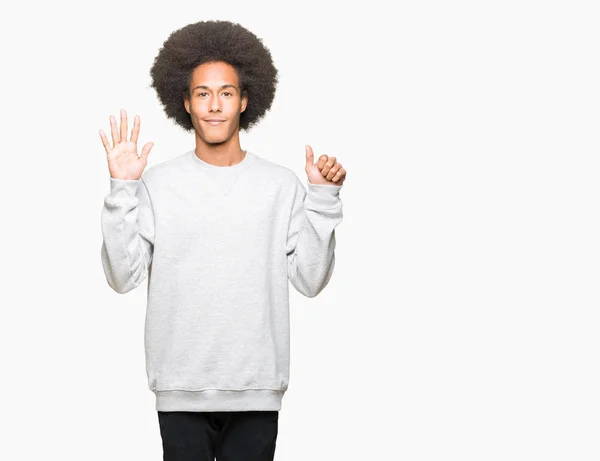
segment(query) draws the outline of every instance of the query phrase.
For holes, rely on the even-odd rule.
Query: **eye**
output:
[[[226,94],[231,95],[233,94],[229,92],[225,92],[222,94]]]

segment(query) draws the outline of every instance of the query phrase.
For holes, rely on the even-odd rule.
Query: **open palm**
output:
[[[103,130],[99,131],[106,152],[109,171],[112,178],[124,180],[136,180],[140,179],[147,164],[147,158],[150,151],[153,146],[153,142],[149,142],[142,147],[141,155],[138,155],[137,149],[137,145],[140,128],[140,118],[137,114],[134,118],[134,125],[132,131],[130,140],[127,140],[128,129],[127,114],[125,110],[121,109],[120,113],[121,121],[120,130],[118,130],[116,120],[112,114],[109,118],[111,127],[111,132],[113,145],[111,146],[107,137]]]

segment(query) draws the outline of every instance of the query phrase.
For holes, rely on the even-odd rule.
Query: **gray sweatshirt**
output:
[[[230,167],[215,166],[202,161],[192,150],[147,169],[139,180],[120,180],[110,177],[110,193],[105,197],[101,217],[103,240],[100,257],[107,282],[117,293],[128,293],[148,278],[144,341],[148,384],[156,399],[156,411],[226,411],[279,410],[289,382],[290,342],[289,307],[289,281],[297,291],[310,298],[318,295],[330,281],[335,263],[335,228],[342,220],[342,204],[339,194],[343,186],[303,184],[292,170],[264,159],[249,151],[241,162]]]

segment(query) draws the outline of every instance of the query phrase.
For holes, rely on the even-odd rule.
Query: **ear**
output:
[[[248,96],[245,94],[242,98],[241,104],[241,108],[240,112],[244,112],[247,106],[248,100]]]
[[[189,115],[190,113],[190,103],[186,96],[184,96],[184,105],[186,110]]]

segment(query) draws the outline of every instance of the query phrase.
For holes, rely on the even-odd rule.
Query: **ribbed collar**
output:
[[[242,161],[236,164],[229,166],[219,166],[210,164],[199,158],[195,155],[195,150],[192,150],[187,153],[188,160],[202,170],[210,170],[226,172],[241,171],[250,166],[254,161],[256,157],[251,151],[245,150],[246,154]]]

